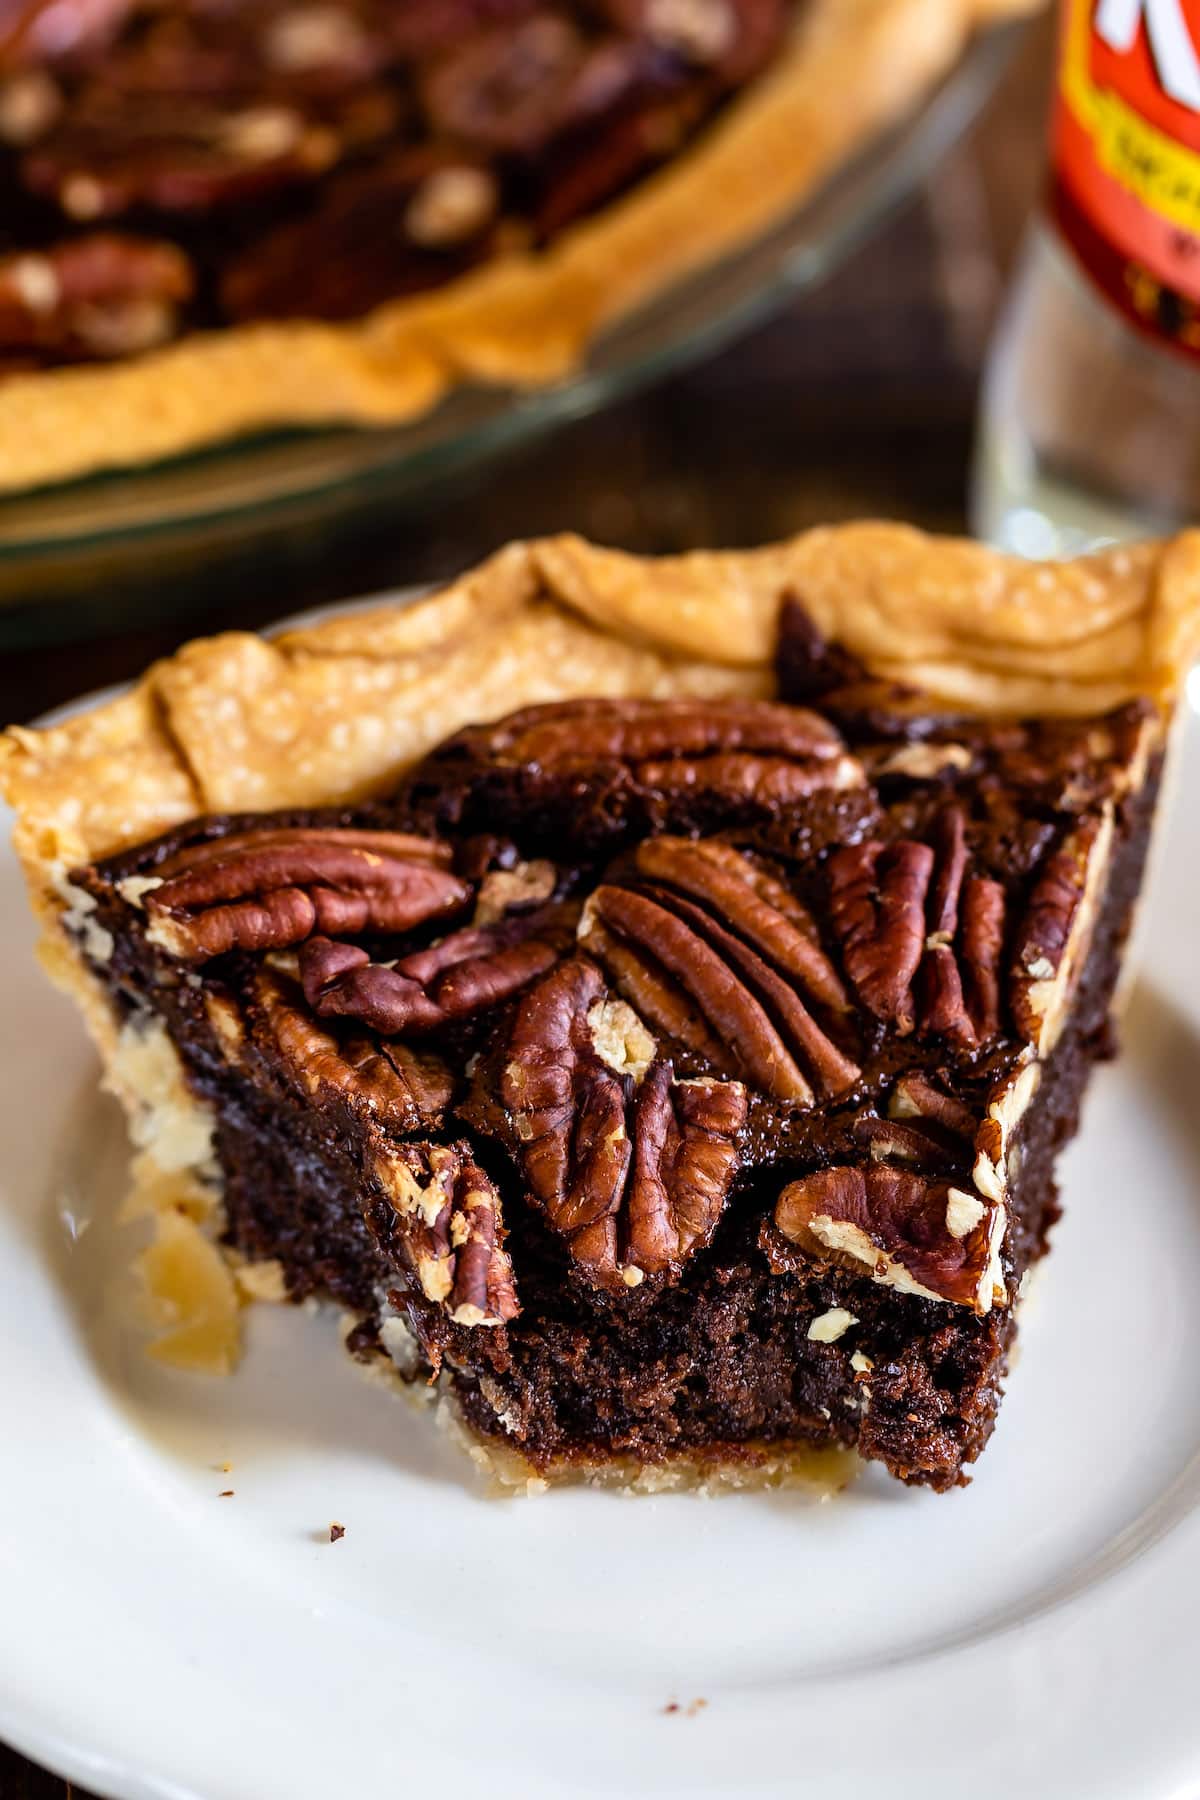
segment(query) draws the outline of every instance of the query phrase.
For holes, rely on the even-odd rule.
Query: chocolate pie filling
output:
[[[1090,1064],[1110,1051],[1109,1008],[1159,785],[1159,716],[1140,702],[1087,721],[979,720],[931,710],[919,695],[872,679],[785,608],[778,701],[592,700],[537,707],[458,733],[411,771],[392,799],[340,811],[207,818],[70,876],[94,901],[86,931],[113,949],[93,966],[133,1031],[164,1022],[196,1095],[214,1109],[228,1243],[249,1260],[279,1259],[290,1295],[329,1294],[355,1312],[354,1354],[398,1359],[410,1380],[441,1373],[474,1430],[547,1472],[616,1459],[751,1461],[767,1446],[849,1443],[905,1481],[945,1489],[963,1480],[994,1424],[1021,1285],[1057,1214],[1053,1160],[1074,1129]],[[608,9],[635,37],[650,4]]]
[[[297,316],[335,320],[359,317],[384,301],[440,285],[503,250],[540,245],[674,155],[780,52],[800,0],[255,0],[0,0],[0,373],[135,354],[199,327]]]

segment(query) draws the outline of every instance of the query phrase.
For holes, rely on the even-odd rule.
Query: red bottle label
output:
[[[1064,0],[1054,144],[1053,206],[1059,226],[1089,275],[1136,326],[1186,353],[1200,357],[1200,0]]]

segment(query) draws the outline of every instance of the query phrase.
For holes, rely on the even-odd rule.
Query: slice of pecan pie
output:
[[[4,774],[53,972],[80,996],[133,1129],[158,1215],[148,1269],[176,1309],[161,1354],[192,1366],[228,1363],[236,1347],[236,1293],[332,1296],[349,1313],[352,1353],[440,1386],[491,1461],[538,1475],[678,1466],[746,1478],[817,1444],[853,1445],[906,1481],[942,1489],[961,1481],[992,1431],[1022,1284],[1058,1214],[1053,1162],[1074,1129],[1091,1062],[1111,1052],[1110,1007],[1153,818],[1176,687],[1200,639],[1200,536],[1040,568],[891,526],[816,532],[761,552],[643,562],[566,539],[516,546],[422,606],[340,618],[271,643],[236,635],[188,647],[126,697],[51,731],[9,733]]]
[[[841,161],[920,98],[981,22],[1031,8],[1033,0],[0,0],[0,491],[174,454],[239,432],[283,424],[408,420],[461,380],[532,384],[562,377],[600,329],[651,295],[777,223]]]

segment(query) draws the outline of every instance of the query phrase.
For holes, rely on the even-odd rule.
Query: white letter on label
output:
[[[1097,32],[1116,52],[1127,52],[1133,47],[1141,19],[1145,18],[1152,51],[1164,89],[1171,98],[1193,110],[1200,111],[1200,63],[1181,8],[1181,0],[1100,0],[1095,22]]]

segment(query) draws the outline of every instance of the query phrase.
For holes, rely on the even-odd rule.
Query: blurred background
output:
[[[198,632],[257,625],[350,595],[449,576],[511,537],[571,528],[632,550],[662,552],[708,544],[747,544],[786,535],[814,522],[866,515],[904,517],[932,529],[965,530],[969,462],[981,368],[998,305],[1028,216],[1040,197],[1053,69],[1053,19],[1047,15],[1008,34],[1000,80],[974,124],[919,188],[825,281],[710,358],[494,459],[398,500],[386,492],[346,513],[316,503],[292,509],[272,530],[245,538],[217,526],[173,544],[170,534],[83,552],[0,557],[0,723],[26,720],[81,693],[124,679]]]

